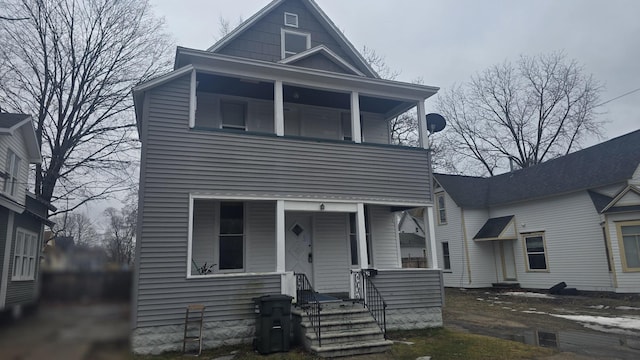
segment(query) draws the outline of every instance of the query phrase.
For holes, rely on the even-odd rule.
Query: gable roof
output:
[[[313,0],[274,0],[262,9],[250,17],[233,30],[226,35],[213,45],[206,50],[214,53],[220,50],[237,38],[247,30],[268,14],[286,1],[298,1],[304,5],[316,18],[324,27],[327,32],[336,40],[354,62],[360,64],[366,75],[370,77],[379,78],[379,76],[371,67],[357,50],[332,21]]]
[[[434,177],[460,207],[477,208],[499,205],[563,194],[600,187],[627,181],[631,178],[640,165],[640,129],[627,134],[576,152],[527,168],[487,178],[458,176],[454,175],[434,174]]]
[[[28,157],[29,162],[39,164],[42,160],[39,144],[37,138],[33,124],[32,119],[30,115],[13,113],[0,113],[0,135],[5,134],[14,136],[15,132],[20,130],[25,140]]]
[[[332,62],[336,65],[349,72],[355,75],[365,76],[362,72],[341,58],[328,48],[324,45],[320,45],[315,47],[294,55],[281,60],[279,63],[288,64],[294,64],[304,59],[310,58],[315,55],[319,55],[323,56]]]

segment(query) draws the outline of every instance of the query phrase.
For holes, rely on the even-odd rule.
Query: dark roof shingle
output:
[[[0,128],[8,129],[23,121],[24,120],[30,116],[25,114],[5,113],[0,113]]]

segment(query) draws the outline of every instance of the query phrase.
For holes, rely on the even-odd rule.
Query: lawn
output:
[[[413,360],[421,356],[430,355],[433,360],[458,359],[480,360],[485,359],[534,359],[543,358],[554,354],[554,350],[527,345],[521,343],[483,336],[453,331],[441,328],[415,331],[402,331],[389,333],[389,339],[397,341],[390,352],[381,354],[357,357],[363,359],[381,360],[400,359]],[[298,348],[294,348],[288,353],[273,354],[265,356],[254,352],[250,346],[227,347],[203,351],[202,359],[213,359],[217,357],[234,354],[233,360],[281,359],[286,360],[309,360],[318,358],[304,352]],[[134,360],[153,360],[180,359],[185,357],[178,353],[170,353],[157,356],[135,356]]]

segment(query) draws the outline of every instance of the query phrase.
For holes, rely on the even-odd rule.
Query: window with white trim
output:
[[[311,44],[310,34],[302,32],[282,29],[281,36],[281,55],[282,59],[289,57],[309,49]]]
[[[546,248],[544,235],[543,231],[538,233],[523,234],[527,262],[527,269],[530,271],[546,271],[548,268],[546,257]]]
[[[284,15],[284,25],[297,28],[298,26],[298,16],[297,14],[285,12]]]
[[[242,102],[221,100],[220,105],[222,129],[227,129],[246,130],[246,126],[247,104]]]
[[[15,238],[15,243],[13,261],[13,271],[12,280],[35,280],[35,271],[39,247],[37,234],[17,227]]]
[[[450,270],[451,268],[450,259],[449,242],[445,241],[441,242],[442,246],[443,264],[443,269],[446,270]]]
[[[438,216],[438,223],[439,225],[443,225],[447,223],[446,207],[445,194],[441,193],[436,195],[436,201]]]
[[[354,267],[355,266],[359,265],[358,248],[357,230],[356,213],[349,213],[349,239],[350,243],[351,263]],[[367,246],[367,254],[368,264],[372,267],[371,250],[372,245],[371,238],[369,216],[368,206],[365,206],[365,212],[364,216],[365,220],[365,230]]]
[[[20,165],[21,159],[12,151],[8,149],[7,159],[5,167],[5,172],[4,176],[5,180],[3,190],[4,193],[10,196],[15,196],[16,192],[19,185],[18,182]]]
[[[628,272],[633,272],[640,271],[640,220],[636,221],[630,221],[617,223],[617,229],[622,259],[623,271]]]
[[[219,270],[240,270],[244,268],[244,203],[240,202],[220,202],[220,209],[219,247]]]

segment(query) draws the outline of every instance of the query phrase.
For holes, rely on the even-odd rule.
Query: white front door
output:
[[[292,271],[298,273],[305,273],[313,287],[313,252],[312,229],[312,215],[301,213],[287,213],[285,216],[285,248],[286,252],[285,261],[285,267],[286,271]]]
[[[510,240],[506,240],[504,241],[500,241],[501,256],[502,260],[503,277],[505,281],[512,281],[517,280],[516,267],[515,269],[514,247],[514,241]]]

